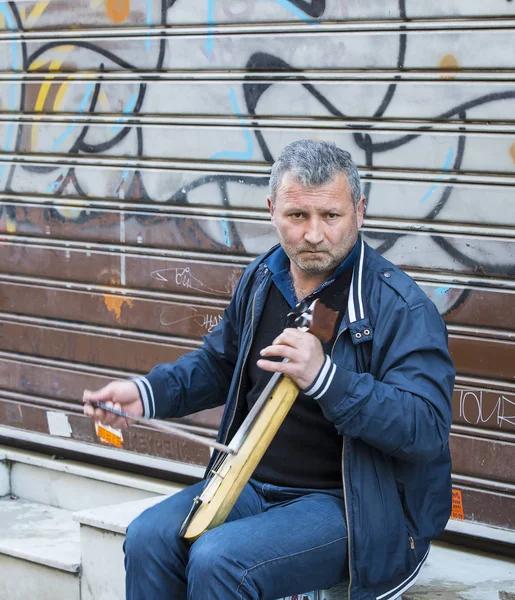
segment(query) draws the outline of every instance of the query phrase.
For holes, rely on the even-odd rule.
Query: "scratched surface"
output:
[[[383,0],[245,0],[131,0],[0,1],[0,413],[0,423],[48,434],[46,409],[66,411],[76,440],[97,443],[91,423],[80,415],[79,397],[83,388],[97,388],[111,379],[144,373],[158,362],[172,361],[197,346],[219,321],[245,265],[277,240],[265,210],[269,167],[285,143],[303,137],[332,140],[349,150],[360,167],[368,206],[363,236],[373,247],[414,276],[445,318],[458,374],[453,399],[454,422],[452,440],[455,486],[462,489],[465,518],[515,529],[515,409],[514,276],[515,68],[515,2]],[[131,450],[196,464],[207,463],[206,449],[138,427],[127,438]],[[213,435],[220,417],[219,409],[191,416],[184,421]]]

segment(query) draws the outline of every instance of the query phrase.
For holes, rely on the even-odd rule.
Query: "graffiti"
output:
[[[6,68],[40,76],[40,80],[13,82],[5,96],[9,112],[27,113],[27,118],[0,124],[0,135],[5,153],[67,156],[74,164],[20,164],[14,161],[0,163],[0,185],[7,194],[39,193],[50,198],[43,210],[47,236],[52,236],[52,222],[74,222],[78,228],[97,221],[99,214],[86,207],[60,207],[57,198],[101,198],[123,200],[116,243],[128,245],[126,208],[135,203],[190,207],[206,205],[224,211],[236,206],[256,210],[265,206],[267,177],[247,173],[211,172],[173,179],[170,173],[126,165],[121,171],[107,165],[97,178],[85,162],[93,158],[168,159],[205,161],[208,172],[214,163],[271,163],[284,143],[301,135],[325,137],[345,145],[369,174],[363,183],[369,212],[389,219],[406,213],[414,221],[426,223],[450,220],[459,221],[461,185],[458,175],[478,168],[473,159],[484,140],[465,124],[483,109],[512,110],[515,94],[512,83],[470,88],[469,97],[445,96],[451,88],[437,87],[431,100],[415,96],[429,88],[402,81],[400,75],[372,87],[353,82],[355,94],[344,94],[344,86],[328,85],[308,71],[312,68],[347,67],[370,52],[378,68],[386,67],[400,73],[413,67],[415,49],[423,42],[438,44],[409,28],[409,19],[427,16],[402,0],[371,4],[370,15],[380,19],[396,16],[405,24],[381,38],[383,52],[378,57],[372,37],[365,32],[324,34],[325,47],[308,45],[316,38],[316,25],[325,19],[352,18],[359,4],[319,0],[269,0],[243,3],[230,0],[204,0],[206,35],[193,38],[156,35],[150,29],[139,38],[89,36],[32,42],[18,36],[9,42],[10,56]],[[365,230],[365,239],[393,261],[407,256],[407,266],[420,267],[403,246],[423,253],[424,266],[483,275],[512,274],[512,255],[480,241],[470,244],[458,237],[434,233],[420,239],[408,232],[384,227]],[[218,212],[216,219],[177,218],[176,235],[187,243],[235,255],[261,252],[269,237],[254,239],[246,222]],[[192,14],[184,3],[164,0],[159,4],[141,0],[137,2],[91,2],[91,23],[157,26],[191,22]],[[288,36],[232,36],[215,30],[217,22],[271,21],[278,18],[312,28],[313,35],[302,34],[309,56],[299,46],[292,54]],[[429,170],[432,175],[426,187],[412,184],[413,196],[402,198],[390,217],[384,207],[386,183],[375,175],[377,169]],[[58,11],[68,8],[65,0],[53,0],[24,15],[15,3],[0,3],[5,26],[15,32],[61,18]],[[201,114],[212,101],[214,114],[225,115],[232,125],[219,130],[208,124],[166,126],[166,137],[148,115],[166,114],[177,101],[176,114]],[[179,69],[221,69],[238,65],[245,76],[224,82],[182,85],[161,75],[176,64]],[[298,103],[300,115],[316,114],[325,128],[314,131],[261,123],[272,115],[294,115]],[[395,107],[421,104],[425,123],[412,125],[405,133],[392,127],[381,128],[381,123],[402,111]],[[434,64],[444,79],[455,77],[464,61],[443,45]],[[27,208],[2,205],[2,231],[14,235],[20,219],[28,219]],[[464,304],[468,290],[460,289],[438,296],[439,310],[445,315]],[[224,291],[207,289],[186,270],[167,274],[186,289],[217,295]],[[506,138],[499,136],[498,143],[483,157],[484,169],[494,171]],[[159,216],[148,212],[137,215],[142,226],[159,223]],[[506,146],[507,172],[513,171],[515,152],[513,143]],[[76,71],[96,71],[96,77],[77,78]],[[167,106],[161,101],[163,85],[170,85]],[[132,76],[120,86],[112,72]],[[125,257],[120,257],[120,281],[125,282]],[[62,112],[71,115],[59,122],[48,117]],[[342,124],[338,129],[325,127],[332,118]],[[461,16],[481,10],[475,2]],[[410,187],[399,180],[394,193]],[[497,188],[488,193],[498,193],[501,205],[504,191]],[[441,129],[441,123],[454,124],[451,129]],[[156,271],[151,277],[167,277]],[[38,231],[33,222],[27,230]]]
[[[223,295],[229,291],[227,288],[224,290],[216,290],[206,285],[192,274],[190,267],[185,267],[183,268],[170,268],[158,270],[151,273],[151,277],[161,281],[168,281],[171,276],[174,280],[176,285],[184,287],[184,288],[209,294]]]
[[[501,429],[504,424],[515,425],[515,401],[502,394],[499,395],[493,407],[491,402],[487,404],[484,400],[483,391],[462,390],[460,393],[460,415],[466,423],[472,425],[493,424]]]
[[[179,323],[190,321],[194,322],[207,333],[212,332],[215,327],[222,321],[222,316],[217,314],[198,314],[200,309],[190,306],[185,308],[193,313],[191,314],[177,319],[172,313],[171,309],[165,309],[161,312],[160,319],[160,324],[167,327],[170,327]]]

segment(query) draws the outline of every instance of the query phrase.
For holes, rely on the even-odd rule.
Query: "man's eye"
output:
[[[295,219],[299,219],[303,217],[304,216],[303,213],[291,213],[290,216]]]
[[[338,214],[334,213],[328,213],[326,216],[329,220],[334,219],[338,217]]]

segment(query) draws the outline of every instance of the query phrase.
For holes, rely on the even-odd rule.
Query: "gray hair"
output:
[[[334,180],[337,174],[341,173],[346,176],[354,205],[357,206],[361,197],[361,186],[359,174],[356,166],[351,157],[350,153],[341,149],[331,142],[309,140],[305,139],[293,142],[285,147],[278,158],[273,164],[269,184],[270,195],[271,201],[275,204],[277,190],[285,174],[290,173],[296,178],[301,185],[310,188],[318,187]]]

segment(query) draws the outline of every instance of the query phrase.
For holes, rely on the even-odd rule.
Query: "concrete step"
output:
[[[82,557],[81,596],[82,600],[125,600],[125,576],[122,547],[126,530],[131,521],[147,508],[163,500],[166,497],[154,497],[117,505],[95,508],[74,513],[73,518],[80,526],[80,538]]]
[[[111,469],[88,465],[74,461],[58,459],[32,452],[16,450],[0,446],[0,495],[13,494],[26,500],[72,511],[76,511],[99,506],[128,502],[150,497],[156,497],[172,493],[184,486],[143,476],[124,473]]]
[[[469,550],[441,543],[434,545],[416,583],[408,592],[403,595],[403,600],[497,600],[504,598],[515,600],[515,560],[482,552]]]
[[[415,585],[403,595],[403,600],[500,600],[515,600],[511,595],[515,590],[515,560],[481,552],[455,547],[442,543],[435,543]],[[74,517],[81,527],[82,567],[82,600],[124,600],[124,573],[122,545],[126,529],[130,522],[146,508],[165,498],[151,498],[116,506],[101,507],[75,513]],[[308,592],[304,595],[310,600],[347,600],[347,585],[318,592]]]
[[[80,583],[79,578],[80,562],[79,526],[72,518],[72,514],[68,511],[6,496],[0,499],[0,598],[12,600],[26,600],[30,598],[37,600],[54,600],[59,597],[68,600],[80,600]]]

